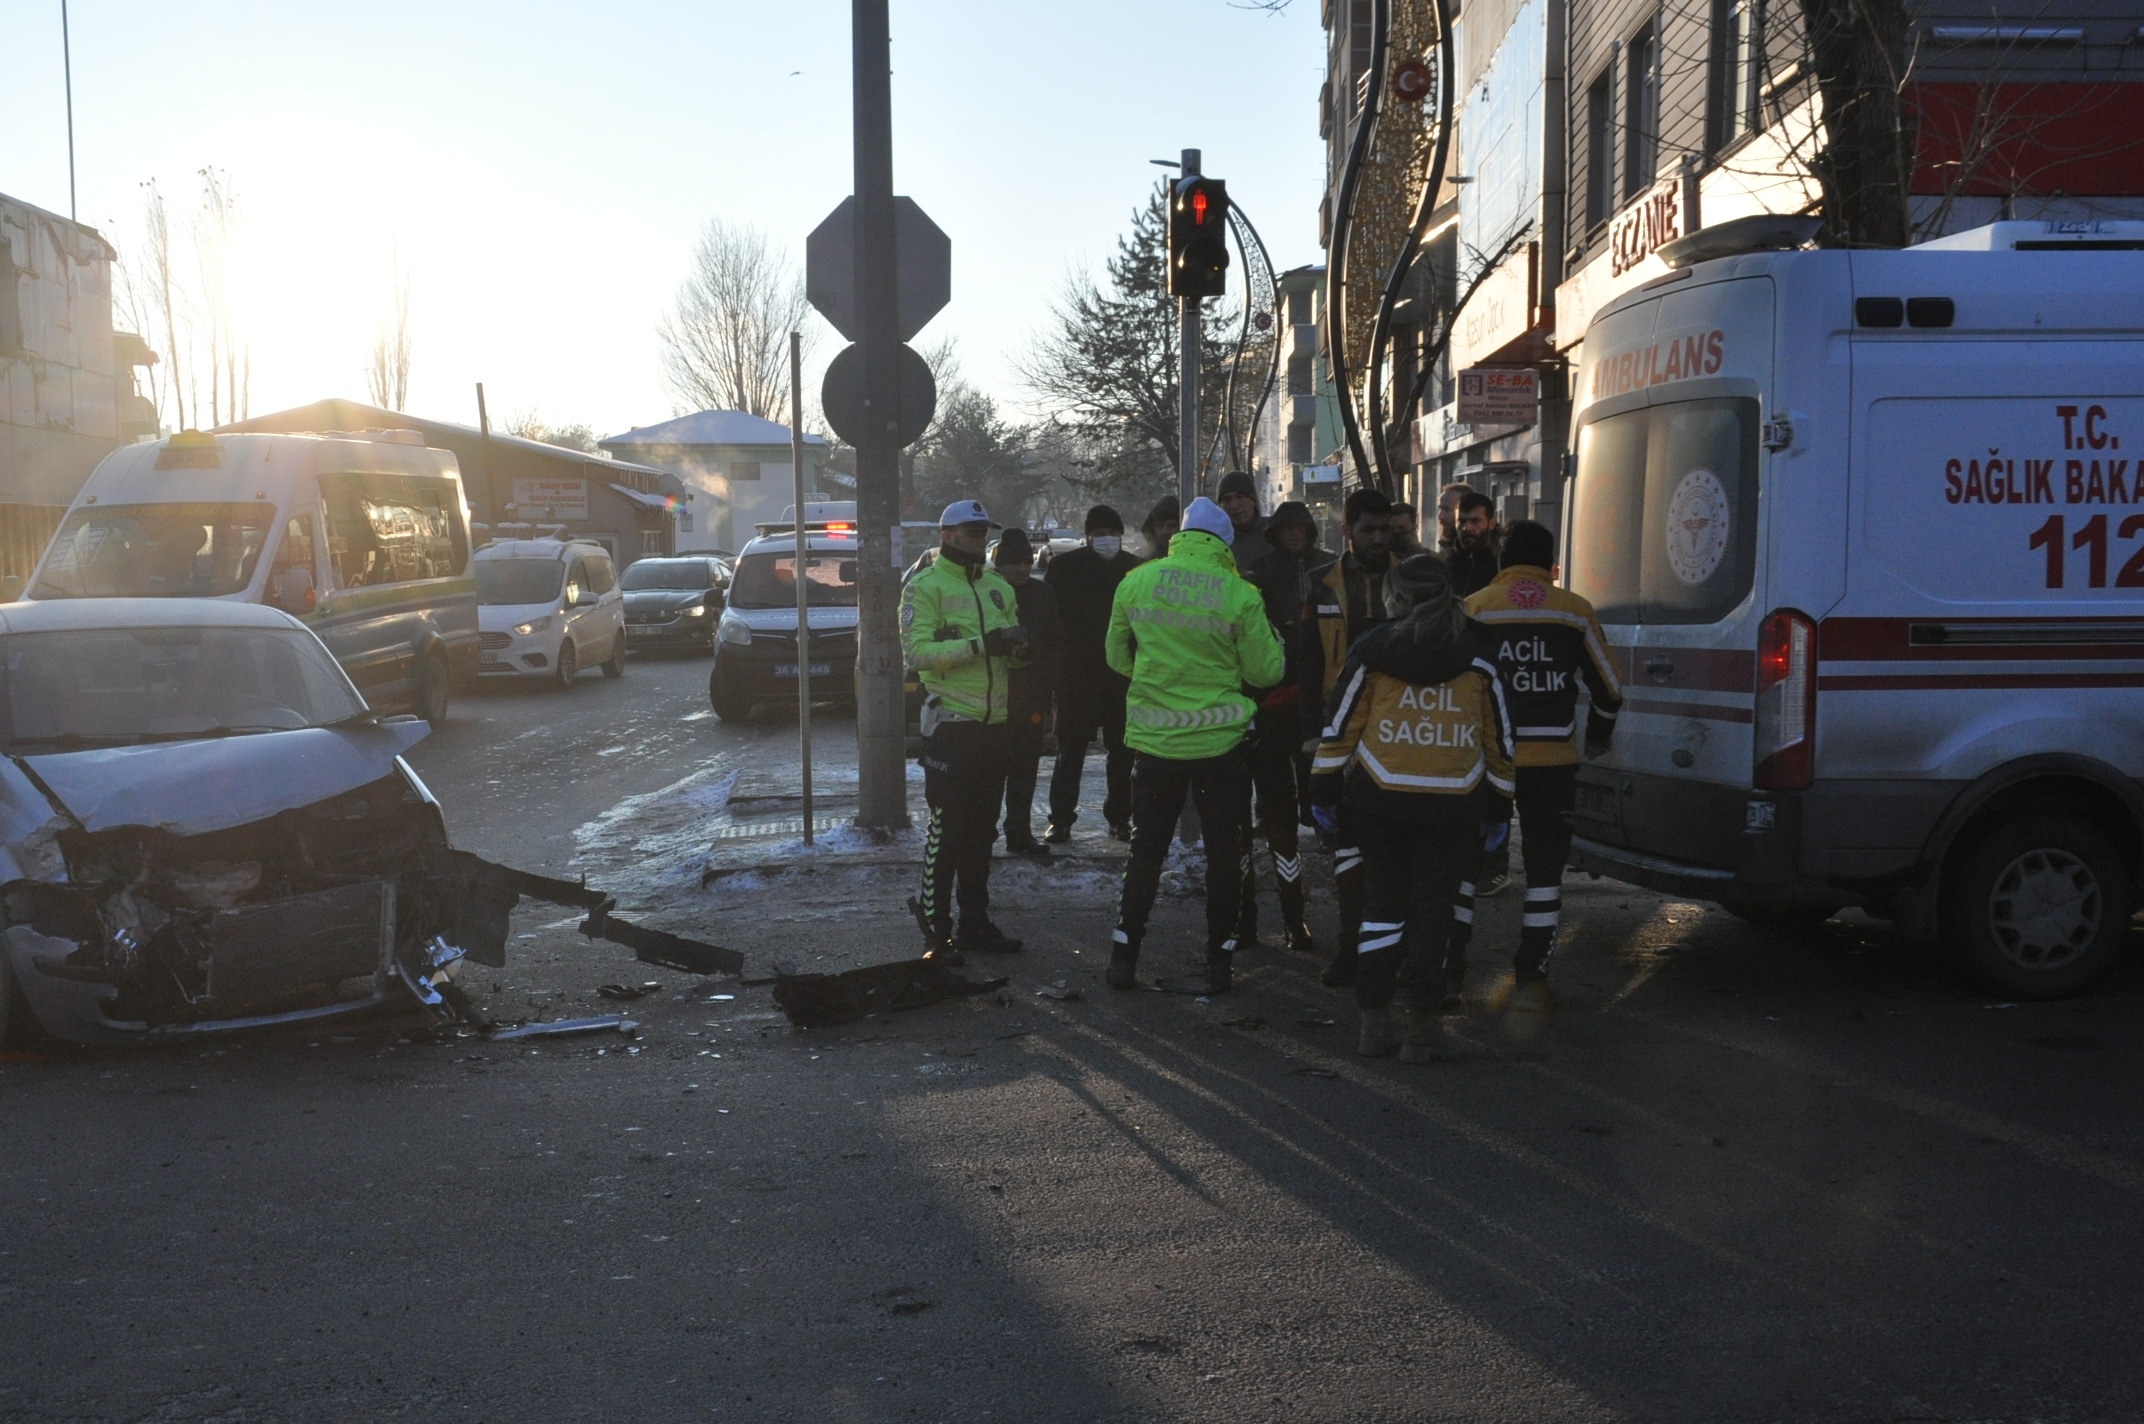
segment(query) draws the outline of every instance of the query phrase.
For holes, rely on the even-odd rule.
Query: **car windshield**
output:
[[[707,563],[697,561],[670,561],[642,560],[629,567],[622,576],[621,587],[628,591],[658,589],[662,590],[697,591],[711,588],[713,583]]]
[[[84,507],[70,513],[53,540],[42,570],[26,595],[32,599],[119,596],[146,597],[213,597],[243,592],[251,582],[265,541],[277,518],[274,505],[264,501],[241,503],[195,502]]]
[[[10,634],[0,638],[0,735],[11,753],[295,729],[337,723],[366,712],[365,706],[317,637],[295,628],[158,627],[110,628]]]
[[[795,607],[796,597],[794,554],[766,552],[746,555],[738,563],[728,601],[730,607],[741,609]],[[857,559],[852,551],[825,551],[807,554],[808,605],[813,606],[855,606],[857,602]]]
[[[567,565],[559,559],[478,559],[473,564],[476,574],[478,601],[481,605],[524,605],[551,602],[560,598]]]

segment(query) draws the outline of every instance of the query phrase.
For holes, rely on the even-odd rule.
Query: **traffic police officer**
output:
[[[926,956],[957,961],[964,952],[1008,953],[1022,948],[988,919],[991,848],[1009,760],[1010,661],[1026,644],[1013,588],[985,563],[991,520],[982,503],[960,499],[943,510],[939,558],[911,578],[903,592],[900,620],[904,658],[922,685],[925,792],[929,813],[920,899],[909,901],[926,937]],[[952,930],[952,909],[957,898],[960,919],[958,936]]]

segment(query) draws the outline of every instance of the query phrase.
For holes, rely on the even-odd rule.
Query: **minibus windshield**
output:
[[[184,502],[83,507],[70,513],[55,536],[42,569],[26,596],[33,599],[87,597],[213,597],[240,593],[250,585],[266,539],[278,516],[274,504],[257,501],[238,503]]]

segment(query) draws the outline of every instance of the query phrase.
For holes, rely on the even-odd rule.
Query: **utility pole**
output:
[[[1179,488],[1180,512],[1187,509],[1199,492],[1198,466],[1201,444],[1199,433],[1199,382],[1201,358],[1202,297],[1187,294],[1180,297],[1180,334]],[[1181,151],[1180,178],[1189,178],[1201,175],[1201,150],[1188,148]]]
[[[811,639],[808,593],[810,589],[805,468],[801,423],[801,332],[792,330],[789,341],[791,402],[791,441],[793,496],[793,585],[796,596],[797,628],[797,661],[800,773],[802,797],[803,839],[807,846],[814,844],[814,819],[811,712]]]
[[[905,725],[897,619],[898,573],[894,566],[899,520],[899,375],[902,346],[897,301],[890,102],[890,38],[888,0],[852,0],[854,265],[858,355],[861,360],[864,426],[856,437],[859,556],[857,706],[859,797],[856,825],[867,830],[894,830],[909,826],[905,772]]]
[[[61,0],[63,39],[63,68],[65,92],[70,198],[70,220],[77,221],[75,145],[71,79],[71,38],[68,11],[68,0]]]

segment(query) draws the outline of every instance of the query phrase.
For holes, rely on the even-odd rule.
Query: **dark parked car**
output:
[[[622,578],[628,646],[634,652],[683,649],[713,655],[717,628],[731,577],[727,560],[712,554],[641,558],[627,568]]]

